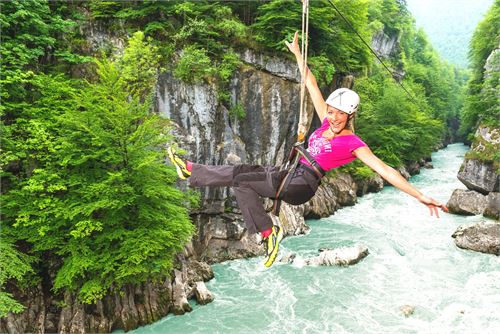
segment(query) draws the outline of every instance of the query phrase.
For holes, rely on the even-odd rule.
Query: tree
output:
[[[56,275],[53,287],[56,291],[76,291],[84,303],[92,303],[105,295],[109,288],[168,276],[173,264],[174,255],[182,249],[194,230],[187,213],[193,199],[175,188],[176,172],[164,164],[165,156],[161,148],[168,140],[168,120],[151,113],[152,101],[149,95],[155,82],[150,66],[156,71],[157,65],[154,49],[139,33],[133,36],[123,58],[113,61],[105,59],[97,62],[99,81],[94,83],[69,80],[62,76],[38,75],[31,81],[38,97],[25,106],[24,113],[31,115],[24,125],[23,139],[12,133],[9,155],[20,151],[23,156],[20,162],[27,165],[25,174],[11,175],[15,180],[3,196],[2,234],[9,237],[14,245],[30,245],[21,250],[35,259],[44,259],[32,266],[37,275],[48,275],[43,263],[50,263]],[[138,67],[148,75],[138,78],[128,76]],[[20,284],[19,275],[9,275]]]
[[[309,52],[311,56],[324,56],[333,64],[338,71],[351,72],[361,71],[370,64],[369,51],[357,37],[353,38],[353,32],[349,26],[336,12],[330,3],[325,0],[310,2],[309,19]],[[301,27],[302,9],[300,2],[281,0],[274,0],[263,4],[258,9],[258,15],[255,22],[252,26],[256,34],[256,40],[265,46],[277,50],[286,50],[284,40],[291,40],[295,31]],[[365,40],[369,40],[368,19],[368,6],[366,1],[356,0],[347,2],[343,1],[334,1],[337,8],[357,31],[362,35]]]
[[[472,37],[470,47],[469,56],[472,74],[467,86],[467,94],[464,107],[461,114],[462,123],[460,129],[461,133],[465,135],[470,134],[474,131],[481,121],[497,126],[500,115],[498,93],[499,88],[497,70],[490,74],[485,79],[485,65],[488,58],[494,49],[498,48],[500,41],[500,0],[495,0],[492,6],[486,14],[484,18],[478,25]],[[498,52],[490,61],[490,65],[494,68],[498,69]]]

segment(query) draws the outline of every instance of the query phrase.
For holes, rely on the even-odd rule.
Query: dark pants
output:
[[[272,221],[265,209],[261,197],[274,198],[282,180],[286,173],[285,171],[281,171],[276,167],[264,167],[256,165],[230,165],[212,166],[197,164],[193,163],[192,173],[190,179],[190,187],[213,186],[232,186],[239,206],[248,230],[252,233],[262,232],[272,227]],[[318,187],[320,182],[319,178],[305,166],[299,165],[293,175],[287,190],[282,198],[284,202],[294,205],[303,204],[313,197]]]

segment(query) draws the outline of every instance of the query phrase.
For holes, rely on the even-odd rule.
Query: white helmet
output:
[[[350,115],[354,113],[358,110],[359,102],[360,104],[360,99],[359,95],[355,92],[347,88],[339,88],[329,95],[326,101],[326,104],[331,106],[346,113]]]

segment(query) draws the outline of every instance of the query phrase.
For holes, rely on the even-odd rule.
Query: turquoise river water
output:
[[[291,252],[298,254],[294,264],[277,263],[268,270],[261,265],[263,258],[236,260],[214,265],[215,278],[206,284],[216,298],[213,302],[200,307],[193,301],[193,311],[183,316],[169,315],[154,324],[136,329],[133,334],[158,333],[443,333],[500,333],[500,257],[458,249],[451,236],[459,225],[484,220],[481,216],[465,217],[442,213],[440,220],[429,216],[428,209],[409,196],[391,187],[386,187],[382,192],[363,196],[355,206],[341,209],[329,218],[306,221],[312,230],[306,235],[286,238],[282,244],[281,255]],[[461,144],[454,144],[432,155],[434,169],[423,169],[419,175],[412,177],[411,182],[425,193],[445,203],[455,188],[466,188],[455,178],[467,147]],[[334,248],[353,245],[361,242],[369,248],[370,254],[356,265],[347,267],[319,267],[303,266],[301,259],[318,255],[318,248]],[[415,306],[415,313],[407,318],[399,311],[402,304]]]

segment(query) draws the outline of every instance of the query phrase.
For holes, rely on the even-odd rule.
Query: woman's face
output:
[[[327,111],[327,116],[326,116],[329,123],[330,128],[334,134],[337,134],[341,132],[346,126],[349,119],[349,114],[348,114],[333,107],[329,105],[328,104]]]

